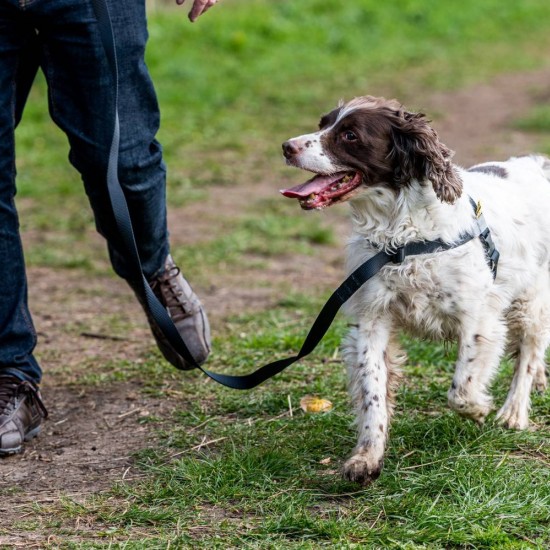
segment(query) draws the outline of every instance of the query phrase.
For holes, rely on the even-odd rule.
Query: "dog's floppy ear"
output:
[[[453,152],[440,142],[436,132],[429,124],[425,116],[421,113],[414,113],[398,111],[393,121],[391,135],[392,142],[389,156],[393,163],[394,169],[394,181],[399,184],[407,184],[412,178],[422,182],[426,180],[430,181],[438,198],[442,201],[452,204],[459,198],[462,192],[462,182],[452,165],[451,160]]]

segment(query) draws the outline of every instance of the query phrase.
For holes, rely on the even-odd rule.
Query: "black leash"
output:
[[[388,263],[400,264],[408,256],[444,251],[460,246],[477,237],[481,238],[488,256],[491,260],[491,268],[495,277],[498,254],[490,237],[489,231],[482,217],[479,205],[473,203],[480,232],[475,235],[465,235],[455,242],[447,243],[440,240],[414,242],[400,247],[392,254],[382,251],[358,267],[338,288],[330,297],[315,320],[300,350],[297,355],[272,362],[247,375],[235,376],[212,372],[197,364],[173,323],[165,307],[160,303],[143,275],[126,200],[118,179],[118,152],[120,137],[118,110],[118,75],[114,36],[106,0],[92,0],[100,34],[113,78],[114,94],[114,125],[107,172],[107,185],[114,215],[121,239],[127,251],[127,260],[140,283],[138,290],[151,314],[176,351],[189,363],[220,384],[235,389],[251,389],[277,374],[292,364],[311,353],[324,336],[342,305],[368,280],[381,270]]]

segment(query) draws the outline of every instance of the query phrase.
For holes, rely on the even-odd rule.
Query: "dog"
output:
[[[550,341],[550,160],[542,155],[518,157],[502,162],[488,162],[464,169],[452,163],[453,152],[443,144],[423,113],[407,111],[398,101],[364,95],[342,104],[321,118],[318,131],[290,139],[282,145],[287,164],[316,174],[304,184],[280,191],[287,197],[298,199],[303,210],[320,210],[341,202],[350,202],[353,232],[347,249],[347,268],[350,272],[382,250],[391,253],[407,243],[437,240],[452,244],[468,233],[477,236],[476,227],[480,206],[500,257],[495,279],[480,237],[452,249],[406,257],[401,264],[388,263],[345,304],[352,321],[342,349],[348,372],[350,395],[357,415],[358,442],[342,470],[346,479],[366,485],[381,474],[397,386],[405,357],[398,344],[398,334],[403,330],[419,337],[458,342],[458,357],[448,396],[448,405],[461,415],[482,423],[493,408],[488,388],[506,351],[515,357],[515,374],[506,400],[496,415],[499,422],[510,429],[527,429],[531,389],[546,390],[545,351]]]

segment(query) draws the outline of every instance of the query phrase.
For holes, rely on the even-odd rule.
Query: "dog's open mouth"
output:
[[[285,197],[298,199],[302,208],[307,210],[314,209],[321,209],[349,198],[350,193],[359,187],[362,182],[362,174],[359,172],[341,172],[331,175],[324,175],[318,174],[303,184],[287,189],[280,190]]]

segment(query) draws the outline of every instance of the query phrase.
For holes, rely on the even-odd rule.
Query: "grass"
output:
[[[550,105],[546,104],[542,104],[535,107],[523,117],[515,122],[514,126],[521,130],[537,133],[540,137],[540,151],[550,156]]]
[[[344,320],[339,319],[314,354],[253,392],[240,393],[204,383],[201,373],[192,372],[181,378],[181,406],[171,419],[143,419],[157,427],[160,444],[139,453],[132,468],[137,480],[118,483],[112,491],[77,505],[69,499],[55,508],[55,515],[70,523],[84,520],[108,528],[103,536],[118,548],[203,548],[546,548],[550,543],[550,451],[550,394],[534,396],[532,418],[537,431],[513,432],[497,427],[492,416],[483,428],[456,416],[446,406],[446,391],[451,381],[456,349],[404,339],[409,356],[404,384],[401,388],[383,474],[372,487],[361,488],[341,480],[338,469],[355,442],[342,371],[338,358],[338,344],[346,328]],[[217,335],[211,368],[219,371],[242,372],[299,348],[305,326],[321,305],[319,299],[293,295],[272,311],[237,316],[228,320],[231,331]],[[148,393],[162,397],[168,379],[156,353],[138,365],[130,363],[103,366],[108,376],[93,382],[107,385],[125,377],[139,379]],[[323,396],[335,404],[331,413],[305,414],[299,408],[300,398],[307,394]],[[498,403],[503,401],[511,375],[511,364],[506,362],[492,389]]]
[[[189,267],[186,272],[191,278],[204,276],[204,270],[210,267],[220,270],[220,265],[227,269],[261,268],[270,259],[291,254],[300,254],[307,257],[317,254],[325,246],[334,245],[336,240],[330,225],[320,216],[299,216],[278,198],[277,200],[256,200],[252,208],[243,207],[242,215],[230,222],[223,233],[209,239],[205,245],[204,241],[193,243],[181,250],[174,252],[177,260],[181,253],[181,261],[186,263]]]
[[[129,480],[79,504],[67,497],[61,504],[36,504],[34,511],[49,518],[47,529],[70,548],[402,548],[550,548],[550,395],[534,396],[532,416],[535,432],[507,432],[490,421],[481,428],[452,414],[446,407],[446,391],[452,376],[455,349],[404,339],[409,355],[405,383],[401,388],[383,475],[373,486],[362,489],[342,481],[337,471],[355,442],[338,348],[346,323],[340,318],[314,354],[253,392],[240,393],[205,383],[201,374],[168,372],[156,351],[138,361],[115,361],[101,365],[83,363],[81,384],[92,386],[140,379],[144,392],[162,397],[168,380],[181,384],[179,412],[167,419],[142,418],[158,432],[161,442],[137,455]],[[273,181],[274,193],[290,176],[279,160],[279,143],[311,126],[311,121],[341,98],[366,93],[394,95],[405,101],[434,89],[452,89],[502,72],[535,68],[547,63],[549,3],[545,0],[462,2],[413,0],[340,2],[336,0],[236,0],[216,7],[193,27],[186,23],[184,14],[165,9],[151,14],[148,62],[157,86],[164,117],[160,136],[170,170],[169,201],[175,209],[242,183]],[[18,198],[29,265],[76,270],[84,275],[109,272],[104,251],[91,236],[94,223],[76,173],[68,166],[65,137],[53,128],[45,111],[45,83],[37,81],[18,134]],[[193,265],[193,280],[209,281],[215,269],[251,269],[251,281],[267,261],[293,253],[322,257],[337,239],[324,218],[307,216],[276,201],[254,200],[218,231],[179,252]],[[284,298],[274,308],[230,317],[216,333],[211,369],[239,373],[296,350],[323,300],[316,289]],[[330,414],[308,415],[301,412],[298,403],[305,394],[323,395],[335,404]],[[512,367],[505,363],[493,390],[498,404],[503,402]],[[78,543],[69,542],[75,520],[94,526]],[[546,131],[544,110],[522,123]],[[38,529],[33,516],[22,518],[20,528]]]
[[[541,105],[532,110],[527,116],[517,121],[516,126],[523,130],[538,132],[550,132],[550,105]]]

